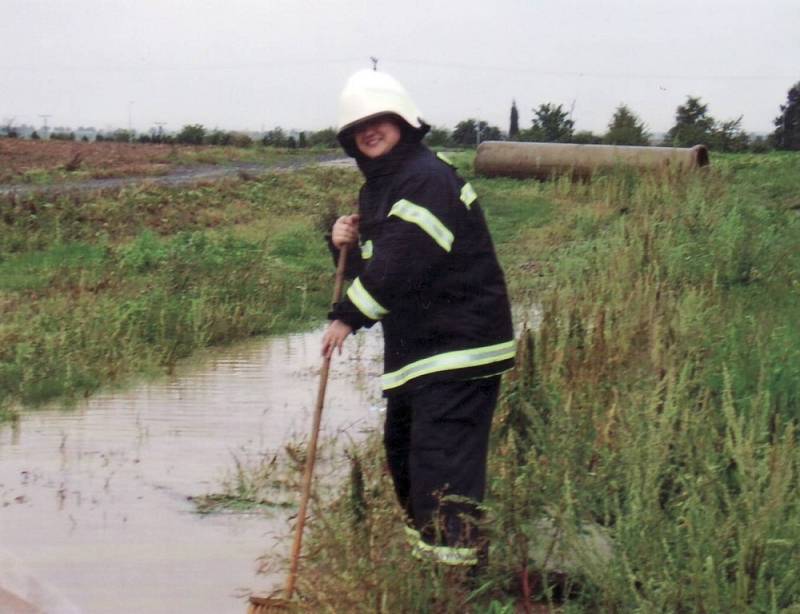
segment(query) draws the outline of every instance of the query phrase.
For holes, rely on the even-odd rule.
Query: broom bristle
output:
[[[291,610],[291,605],[287,600],[279,598],[250,595],[249,601],[248,614],[269,614],[281,612],[287,612]]]

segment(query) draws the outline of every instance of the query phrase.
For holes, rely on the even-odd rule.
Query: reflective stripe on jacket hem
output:
[[[429,560],[438,563],[456,566],[472,566],[478,563],[477,551],[476,548],[464,547],[460,548],[443,546],[435,546],[428,544],[420,539],[416,543],[413,547],[412,554],[415,558],[422,560]]]
[[[346,294],[350,300],[364,315],[373,320],[378,320],[390,312],[376,301],[368,291],[364,287],[359,278],[356,278],[351,285]]]
[[[395,371],[383,375],[381,379],[383,390],[395,388],[404,384],[414,378],[436,372],[474,367],[514,358],[515,354],[515,340],[505,342],[489,346],[448,352],[436,355],[413,362]]]
[[[432,213],[424,207],[415,204],[407,200],[403,199],[394,204],[388,215],[390,216],[394,215],[408,222],[416,224],[424,231],[441,247],[447,252],[451,251],[454,238],[453,233]]]

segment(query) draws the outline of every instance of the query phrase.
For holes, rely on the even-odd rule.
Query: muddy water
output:
[[[240,589],[260,588],[275,581],[256,576],[257,560],[288,528],[287,511],[199,516],[187,497],[217,491],[235,458],[244,459],[280,447],[308,431],[316,392],[320,331],[252,342],[209,354],[178,371],[173,377],[124,392],[103,394],[69,411],[57,408],[23,413],[17,425],[0,429],[0,582],[0,589],[15,591],[8,581],[28,580],[49,594],[49,612],[132,613],[184,612],[217,614],[245,612]],[[327,436],[355,437],[378,422],[382,405],[377,388],[381,339],[378,330],[351,338],[345,354],[334,361],[323,423]]]

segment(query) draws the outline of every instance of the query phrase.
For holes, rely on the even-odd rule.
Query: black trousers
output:
[[[383,441],[398,500],[407,513],[410,521],[426,543],[446,547],[473,547],[477,545],[478,533],[475,521],[480,515],[476,504],[483,500],[486,481],[486,463],[491,422],[498,395],[500,375],[482,379],[433,383],[416,390],[389,396]]]

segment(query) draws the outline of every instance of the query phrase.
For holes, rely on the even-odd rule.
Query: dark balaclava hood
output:
[[[400,143],[411,144],[419,143],[430,130],[430,126],[420,120],[421,128],[414,128],[398,115],[391,113],[387,113],[385,117],[389,118],[401,128],[401,139]],[[355,134],[361,122],[360,122],[346,128],[337,134],[337,139],[347,155],[354,158],[359,162],[369,159],[358,150],[355,141]],[[373,116],[365,119],[371,120],[378,116]]]

